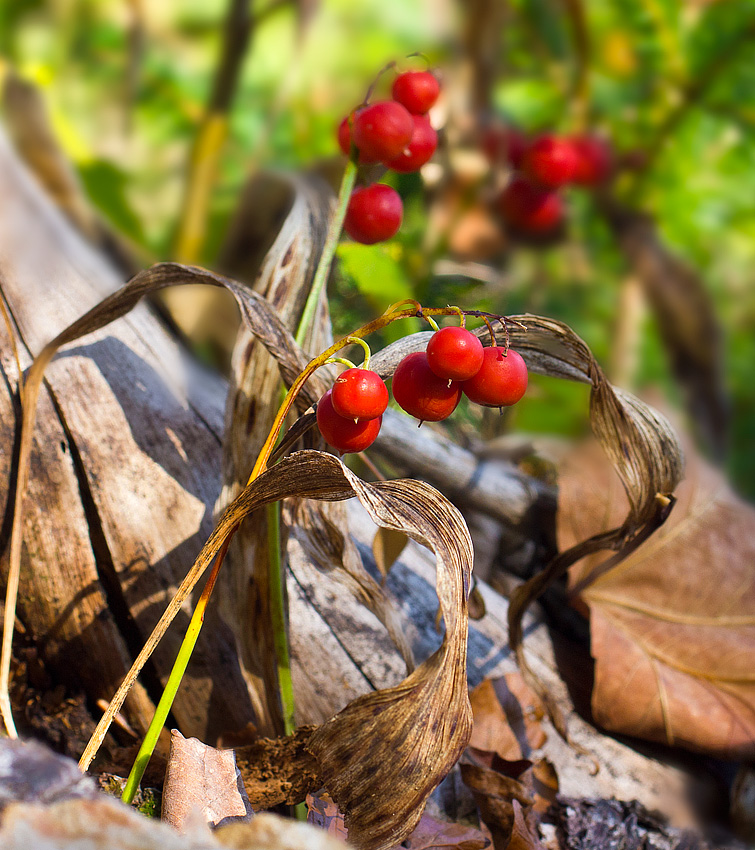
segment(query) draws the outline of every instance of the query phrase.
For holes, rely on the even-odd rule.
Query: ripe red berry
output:
[[[381,415],[387,407],[389,400],[389,394],[385,384],[378,374],[371,370],[358,368],[350,368],[343,372],[336,380],[332,389],[332,406],[340,416],[353,420],[366,420],[375,419]]]
[[[389,168],[402,173],[408,173],[416,171],[431,158],[437,148],[437,134],[426,115],[413,115],[414,129],[410,141],[399,156],[385,163]]]
[[[414,127],[414,123],[410,114],[402,105],[393,101],[383,101],[371,105],[363,109],[354,119],[352,133],[352,138],[361,155],[375,161],[386,161],[394,159],[400,155],[406,145],[410,142]]]
[[[534,184],[522,175],[516,175],[499,196],[499,207],[505,221],[513,228],[527,234],[540,235],[548,234],[556,230],[562,223],[564,216],[563,201],[558,194]]]
[[[357,109],[343,119],[339,125],[337,132],[339,146],[344,155],[348,157],[351,155],[351,128],[355,119],[364,109]],[[370,164],[380,161],[377,159],[372,159],[368,157],[360,150],[358,160],[359,164]]]
[[[578,156],[570,139],[562,138],[552,135],[543,135],[533,142],[524,154],[521,165],[522,172],[534,181],[547,188],[557,188],[572,181],[577,170],[578,164]]]
[[[613,167],[613,155],[610,144],[604,139],[595,135],[583,135],[572,138],[572,144],[577,155],[577,168],[572,182],[584,186],[596,186],[603,182],[609,177]]]
[[[403,205],[400,197],[395,190],[384,184],[377,183],[365,187],[356,189],[351,196],[344,221],[344,229],[354,240],[364,244],[371,244],[391,238],[399,229],[403,213]]]
[[[333,409],[332,398],[332,390],[328,390],[318,403],[316,412],[317,424],[322,435],[328,444],[342,453],[362,451],[371,445],[377,437],[381,427],[382,417],[358,422],[341,416]]]
[[[512,405],[519,401],[526,391],[528,380],[528,373],[526,365],[521,355],[511,349],[506,354],[503,348],[496,346],[485,348],[483,364],[477,374],[462,384],[463,391],[470,400],[483,406],[496,407]]]
[[[498,125],[493,124],[486,129],[482,138],[482,147],[490,163],[494,165],[500,163],[508,162],[515,169],[520,168],[523,157],[529,145],[529,140],[523,132],[515,127]]]
[[[395,400],[405,411],[422,421],[439,421],[450,416],[457,406],[461,397],[461,387],[459,383],[438,377],[431,369],[425,352],[415,352],[408,355],[399,363],[392,380],[392,389]]]
[[[484,350],[479,338],[464,328],[455,326],[441,328],[431,338],[428,344],[426,353],[429,366],[436,375],[444,380],[464,381],[474,376],[483,364]]]
[[[400,103],[413,114],[426,114],[437,100],[440,90],[439,82],[433,74],[427,71],[409,71],[399,75],[395,80],[392,87],[392,96],[394,100]]]

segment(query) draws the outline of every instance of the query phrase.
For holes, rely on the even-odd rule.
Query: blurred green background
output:
[[[662,249],[682,261],[709,297],[723,340],[720,361],[710,370],[730,408],[725,463],[739,492],[755,498],[755,162],[755,65],[752,61],[754,2],[656,0],[513,0],[509,2],[434,0],[271,0],[244,4],[253,22],[229,113],[228,130],[196,260],[212,267],[245,180],[258,168],[303,169],[337,156],[334,128],[345,113],[361,100],[380,67],[420,50],[444,76],[445,102],[433,118],[443,137],[435,173],[389,178],[406,200],[405,226],[391,242],[371,247],[344,242],[331,295],[335,330],[343,333],[391,301],[412,295],[432,304],[456,303],[510,314],[528,310],[562,319],[581,334],[610,373],[634,391],[658,393],[679,410],[695,410],[676,374],[654,310],[637,290],[632,269],[600,202],[587,192],[568,191],[569,225],[566,237],[550,246],[517,245],[505,236],[482,257],[453,245],[465,239],[452,229],[428,238],[428,223],[455,190],[470,209],[484,209],[498,178],[479,164],[479,130],[490,120],[508,121],[531,133],[547,130],[569,132],[577,125],[606,134],[624,165],[611,192],[614,201],[651,217]],[[74,165],[93,204],[145,262],[175,258],[190,154],[223,54],[228,0],[8,0],[0,6],[0,53],[16,73],[42,90],[57,139]],[[528,398],[505,421],[505,427],[532,434],[579,435],[588,427],[584,388],[535,376]],[[703,334],[694,342],[703,361],[715,361],[715,342]],[[500,226],[485,213],[477,230]]]

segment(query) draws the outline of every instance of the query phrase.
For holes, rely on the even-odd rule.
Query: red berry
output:
[[[370,420],[381,416],[387,407],[389,400],[389,394],[385,384],[378,374],[371,370],[358,368],[350,368],[343,372],[336,380],[332,390],[332,406],[340,416],[353,420]]]
[[[541,185],[548,188],[557,188],[572,181],[578,168],[578,155],[570,139],[562,138],[552,135],[544,135],[533,142],[526,151],[522,160],[521,166],[523,173]]]
[[[403,205],[400,197],[395,190],[384,184],[377,183],[365,187],[356,189],[351,196],[344,221],[344,229],[354,240],[364,244],[371,244],[391,238],[399,229],[403,213]]]
[[[426,353],[429,367],[439,377],[446,380],[464,381],[474,376],[483,364],[484,350],[479,338],[464,328],[453,326],[443,328],[436,332],[431,338],[428,344]]]
[[[397,158],[411,139],[414,127],[411,115],[402,105],[393,101],[383,101],[371,105],[363,109],[355,118],[352,131],[353,140],[361,155],[367,157],[374,161],[386,161]]]
[[[461,397],[461,387],[459,383],[438,377],[431,369],[425,352],[416,352],[408,355],[399,363],[392,380],[392,389],[395,400],[405,411],[422,421],[439,421],[450,416],[457,406]]]
[[[493,165],[507,161],[514,168],[519,168],[525,153],[530,144],[526,135],[520,130],[512,126],[492,125],[485,130],[482,140],[482,147],[489,161]]]
[[[505,221],[512,227],[525,233],[544,235],[556,230],[562,223],[564,216],[563,201],[558,194],[534,184],[523,176],[518,175],[513,178],[500,195],[499,207]]]
[[[411,140],[398,157],[384,163],[390,168],[401,173],[409,173],[417,170],[431,158],[437,148],[437,134],[426,115],[413,115],[414,128]]]
[[[317,423],[321,434],[328,444],[342,453],[362,451],[371,445],[377,437],[381,427],[382,417],[359,422],[340,416],[333,407],[332,400],[332,390],[328,390],[318,403],[316,413]]]
[[[583,135],[572,138],[572,144],[577,155],[577,168],[572,182],[584,186],[596,186],[603,182],[609,177],[613,167],[613,156],[611,147],[605,139],[595,135]]]
[[[351,155],[351,128],[355,119],[364,109],[357,109],[343,119],[339,125],[337,133],[339,146],[344,155],[348,157]],[[358,163],[363,164],[370,164],[380,161],[377,159],[373,159],[366,157],[362,151],[359,151]]]
[[[440,90],[438,79],[432,73],[425,71],[410,71],[399,75],[395,80],[392,87],[392,96],[394,100],[400,103],[413,114],[426,114],[437,100]]]
[[[485,348],[483,364],[475,376],[464,382],[462,386],[463,391],[470,400],[483,406],[496,407],[513,405],[525,394],[528,381],[528,373],[526,365],[521,355],[511,349],[506,354],[503,348],[496,346]]]

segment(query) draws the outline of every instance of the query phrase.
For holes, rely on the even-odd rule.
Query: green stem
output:
[[[349,160],[344,171],[334,215],[330,222],[323,250],[301,318],[295,339],[298,344],[303,347],[304,340],[313,322],[319,300],[328,278],[335,253],[341,233],[348,205],[356,179],[357,167],[353,161]]]
[[[270,571],[270,603],[271,621],[274,633],[274,643],[277,661],[278,679],[283,718],[284,734],[291,735],[295,728],[295,704],[293,690],[286,618],[286,609],[283,583],[285,579],[281,553],[280,522],[280,503],[274,503],[267,506],[268,532],[268,547]]]
[[[286,621],[284,586],[285,577],[281,554],[279,504],[268,505],[268,536],[270,612],[277,662],[279,688],[285,734],[290,735],[295,727],[295,703],[291,676],[290,653]],[[336,209],[330,221],[324,246],[295,336],[296,342],[302,347],[313,322],[320,297],[327,281],[332,263],[341,233],[346,212],[356,179],[357,167],[350,159],[345,168],[339,192]]]
[[[216,557],[215,564],[196,607],[160,700],[131,770],[122,795],[122,801],[128,804],[132,802],[166,721],[184,674],[186,670],[201,630],[207,605],[231,538]]]

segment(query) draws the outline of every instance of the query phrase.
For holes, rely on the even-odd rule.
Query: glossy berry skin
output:
[[[564,217],[564,207],[562,198],[556,193],[533,183],[522,175],[516,175],[499,196],[499,208],[506,223],[518,231],[533,235],[543,235],[552,233],[562,224]]]
[[[368,106],[356,115],[353,123],[352,138],[361,155],[373,161],[387,162],[399,156],[411,139],[414,128],[414,124],[411,114],[400,104],[393,101],[382,101]]]
[[[321,434],[327,443],[340,452],[344,453],[359,452],[369,447],[377,437],[381,428],[382,417],[358,422],[340,416],[333,407],[332,400],[332,390],[328,390],[318,403],[316,413],[317,423]]]
[[[544,135],[535,140],[524,153],[521,164],[521,171],[532,180],[546,188],[557,188],[566,184],[573,180],[578,168],[578,155],[570,139],[558,137],[553,135]]]
[[[597,186],[604,182],[610,177],[613,167],[613,153],[611,147],[607,141],[599,136],[588,134],[571,138],[572,144],[577,156],[577,166],[573,180],[575,184],[587,187]]]
[[[399,363],[392,380],[392,388],[394,399],[405,411],[421,421],[440,421],[451,415],[459,403],[461,396],[461,384],[438,377],[431,369],[425,352],[415,352],[408,355]]]
[[[440,91],[440,85],[437,79],[432,73],[425,71],[409,71],[399,75],[395,80],[392,87],[392,96],[394,100],[400,103],[410,112],[414,114],[426,114],[435,103]]]
[[[337,132],[338,143],[341,150],[345,156],[350,157],[351,153],[351,127],[355,119],[364,109],[358,109],[345,117],[339,125]],[[361,164],[370,164],[378,162],[378,159],[372,159],[368,157],[361,151],[359,151],[358,162]]]
[[[400,197],[394,189],[384,184],[375,183],[366,187],[356,189],[351,196],[344,221],[344,229],[355,241],[365,244],[372,244],[391,238],[399,229],[403,214],[403,205]]]
[[[485,347],[483,364],[476,375],[462,384],[463,391],[471,401],[484,406],[495,407],[510,406],[519,401],[526,391],[528,380],[527,366],[521,356],[510,348],[507,355],[502,347]]]
[[[350,368],[343,372],[336,380],[332,389],[332,406],[340,416],[353,420],[366,420],[375,419],[382,415],[387,407],[389,400],[389,394],[385,384],[378,374],[371,370],[358,368]]]
[[[426,350],[428,365],[437,376],[445,380],[466,381],[475,375],[483,365],[484,350],[479,338],[464,328],[452,326],[440,329],[431,337]]]
[[[394,159],[384,162],[388,167],[398,172],[407,173],[416,171],[431,158],[437,148],[437,134],[426,115],[413,115],[414,128],[411,139],[400,155]]]

